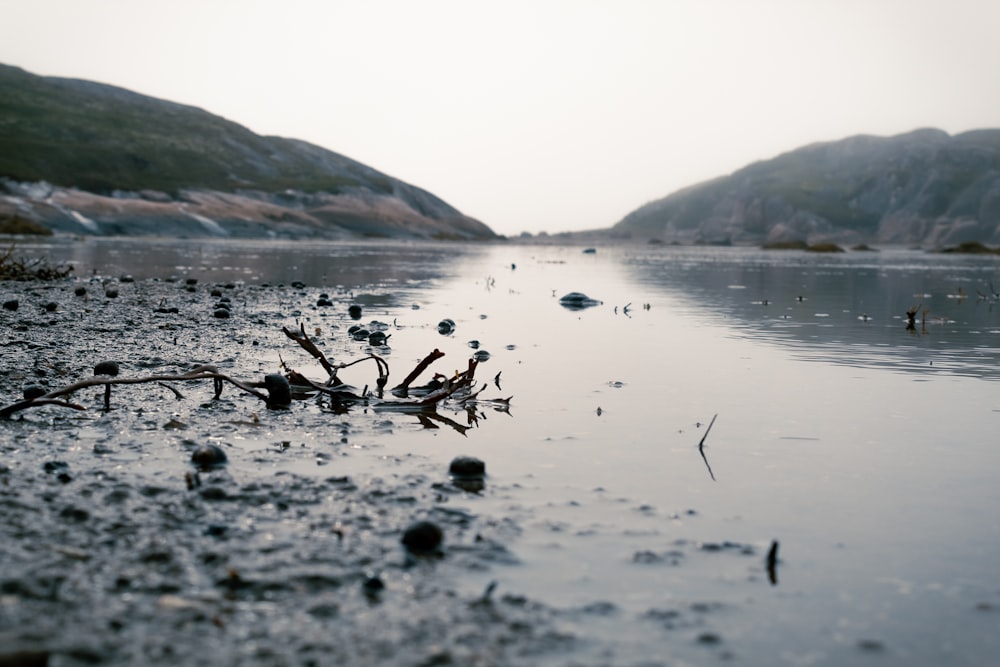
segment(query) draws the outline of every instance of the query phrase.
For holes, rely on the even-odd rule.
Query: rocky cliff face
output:
[[[815,144],[749,166],[730,175],[688,188],[646,205],[629,214],[612,229],[616,235],[691,243],[753,243],[788,241],[899,244],[933,247],[971,241],[1000,244],[1000,130],[983,130],[950,136],[941,130],[926,129],[892,137],[857,136],[835,142]]]
[[[466,216],[432,194],[337,153],[299,140],[256,135],[246,128],[196,108],[144,96],[119,88],[81,80],[39,77],[14,67],[0,66],[0,218],[39,224],[52,230],[88,234],[154,234],[166,236],[395,237],[454,239],[488,239],[496,236],[485,224]]]

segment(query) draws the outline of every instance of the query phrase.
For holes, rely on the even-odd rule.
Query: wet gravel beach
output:
[[[360,409],[341,415],[320,400],[297,400],[290,410],[270,410],[259,399],[229,386],[214,400],[210,380],[113,386],[107,411],[102,386],[84,388],[71,396],[86,412],[51,405],[25,409],[0,422],[0,564],[0,665],[164,664],[320,665],[325,664],[523,664],[574,641],[556,628],[557,613],[539,602],[501,591],[471,590],[465,576],[517,558],[505,545],[519,532],[515,523],[458,507],[476,497],[451,481],[447,465],[412,459],[403,452],[380,459],[382,468],[356,477],[339,473],[338,460],[354,455],[353,445],[391,434],[393,416],[378,416]],[[3,312],[1,395],[4,405],[20,401],[25,386],[53,390],[93,376],[95,364],[114,359],[121,378],[185,373],[199,364],[213,364],[230,376],[253,382],[280,369],[276,354],[295,361],[297,370],[322,381],[323,373],[280,331],[313,305],[317,295],[301,287],[127,280],[4,284],[3,294],[19,306]],[[333,295],[329,329],[329,356],[361,358],[366,351],[344,333],[351,320],[347,295]],[[291,456],[319,466],[330,475],[304,475],[279,469]],[[431,537],[406,531],[416,524],[432,531]],[[300,432],[313,429],[321,433],[303,444]]]

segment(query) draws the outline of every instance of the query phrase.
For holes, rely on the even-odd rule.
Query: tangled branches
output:
[[[30,260],[13,255],[16,247],[12,245],[0,255],[0,280],[30,281],[35,280],[46,281],[64,279],[73,271],[73,267],[65,265],[53,266],[43,258]]]

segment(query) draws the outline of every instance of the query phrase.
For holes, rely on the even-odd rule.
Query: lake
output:
[[[399,464],[432,474],[460,454],[484,459],[489,476],[483,492],[449,498],[449,506],[492,522],[514,522],[507,546],[516,559],[463,573],[455,585],[470,596],[496,581],[496,591],[526,596],[562,611],[555,626],[578,640],[568,649],[532,657],[526,664],[698,665],[725,659],[748,665],[986,665],[1000,657],[1000,501],[998,431],[1000,427],[1000,294],[1000,258],[933,254],[901,249],[830,254],[715,247],[575,247],[511,244],[489,245],[106,240],[19,244],[19,251],[74,263],[76,277],[197,278],[201,284],[231,281],[244,285],[305,283],[295,304],[286,298],[285,323],[344,339],[346,302],[363,304],[365,316],[391,323],[390,386],[435,347],[447,355],[434,369],[446,374],[465,367],[474,341],[491,356],[477,370],[487,398],[511,398],[508,411],[486,403],[471,422],[463,409],[448,415],[454,425],[364,409],[347,416],[364,427],[354,455],[319,461],[313,455],[231,465],[250,477],[280,470],[303,475],[388,476]],[[331,438],[313,413],[261,434],[235,432],[219,437],[253,450],[277,439],[318,449]],[[274,370],[280,358],[308,376],[324,376],[316,362],[278,335],[235,359],[235,371]],[[580,310],[561,306],[560,296],[579,291],[601,303]],[[358,366],[343,370],[343,379],[365,385],[371,372]],[[336,313],[309,305],[323,291],[335,294]],[[453,319],[454,333],[441,335],[436,323]],[[768,550],[778,542],[776,567],[767,568]]]

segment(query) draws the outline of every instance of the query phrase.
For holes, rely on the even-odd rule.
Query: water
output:
[[[513,396],[509,413],[485,410],[479,423],[464,433],[399,417],[391,435],[360,443],[375,459],[414,456],[430,469],[464,453],[485,459],[490,477],[485,494],[451,501],[454,507],[517,522],[518,533],[509,546],[520,562],[469,574],[459,585],[472,592],[495,580],[499,590],[520,593],[567,611],[559,622],[584,645],[569,656],[555,654],[550,664],[695,664],[731,658],[746,664],[823,664],[986,665],[1000,656],[1000,586],[995,569],[1000,550],[997,380],[1000,376],[1000,310],[991,281],[1000,278],[997,258],[943,256],[905,250],[829,255],[730,248],[600,248],[593,255],[572,247],[503,245],[223,243],[92,240],[24,248],[76,263],[77,275],[194,276],[203,281],[306,282],[308,293],[339,289],[367,307],[365,315],[390,320],[394,381],[434,347],[446,352],[441,372],[463,367],[473,339],[492,355],[477,376],[491,382],[489,397]],[[557,298],[575,290],[604,303],[578,312],[561,307]],[[327,434],[285,422],[289,439],[317,444]],[[780,543],[776,585],[771,583],[763,560],[773,539]],[[299,370],[317,377],[312,359],[284,348],[280,354]],[[329,328],[330,317],[315,308],[300,313],[304,326]],[[284,470],[316,475],[313,460],[289,458]],[[456,322],[455,334],[444,338],[433,325],[447,316]],[[343,461],[349,474],[372,463]],[[265,345],[259,353],[262,364],[277,360]],[[914,327],[907,328],[906,310],[917,309]]]

